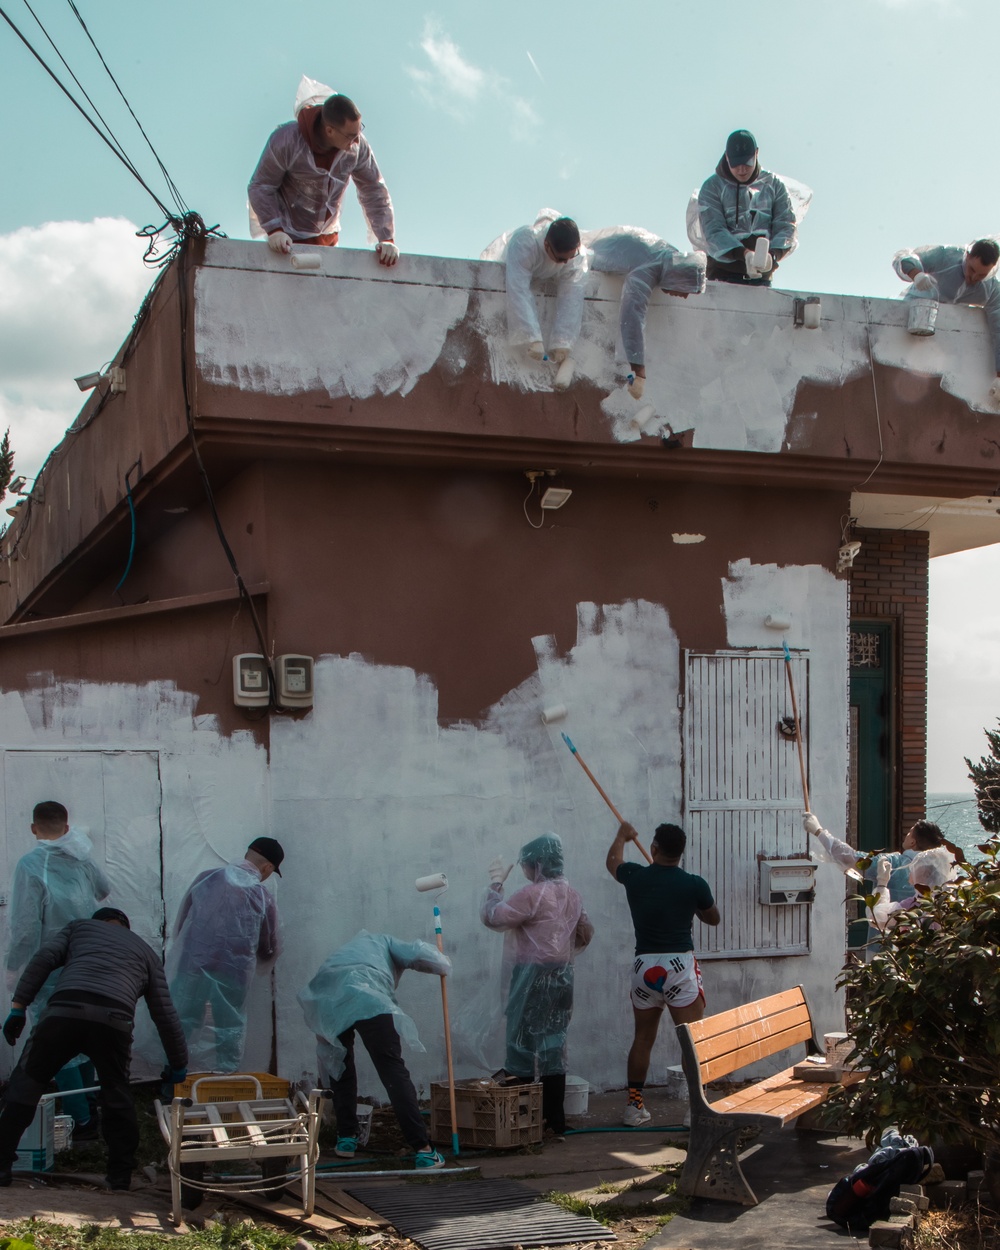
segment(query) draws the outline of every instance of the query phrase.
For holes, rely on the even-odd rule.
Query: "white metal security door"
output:
[[[686,653],[685,736],[685,821],[689,839],[683,866],[709,881],[723,917],[718,928],[699,927],[700,958],[723,958],[806,954],[809,949],[809,905],[770,906],[759,903],[759,859],[801,854],[806,848],[801,823],[803,800],[795,739],[782,735],[778,726],[791,712],[783,655],[759,652],[706,654]],[[808,658],[794,653],[791,664],[805,740],[808,744]]]

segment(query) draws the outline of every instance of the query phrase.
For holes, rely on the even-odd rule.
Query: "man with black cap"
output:
[[[767,287],[780,260],[794,248],[796,240],[796,217],[786,186],[778,176],[760,167],[756,140],[748,130],[737,130],[728,136],[725,151],[713,175],[704,182],[698,195],[698,210],[704,242],[699,241],[695,246],[705,246],[708,254],[707,279]]]
[[[136,1001],[143,996],[168,1058],[164,1078],[176,1083],[186,1077],[187,1051],[181,1026],[172,1003],[159,957],[146,942],[130,931],[129,917],[117,909],[103,906],[89,920],[74,920],[34,954],[17,983],[10,1012],[2,1027],[5,1040],[13,1047],[26,1025],[26,1013],[52,972],[62,968],[56,988],[32,1031],[8,1085],[0,1114],[0,1187],[9,1185],[20,1139],[34,1117],[38,1102],[57,1072],[78,1053],[86,1055],[95,1066],[100,1087],[101,1125],[108,1152],[107,1182],[111,1189],[128,1190],[140,1134],[129,1088],[132,1038]]]
[[[278,840],[261,836],[251,842],[243,859],[199,874],[181,901],[175,926],[173,948],[170,958],[172,994],[192,1056],[192,1067],[223,1072],[237,1072],[242,1064],[246,1026],[246,1001],[257,963],[271,960],[278,954],[278,922],[274,897],[263,884],[275,872],[280,878],[284,852]],[[205,1025],[206,1009],[211,1008],[211,1025]]]

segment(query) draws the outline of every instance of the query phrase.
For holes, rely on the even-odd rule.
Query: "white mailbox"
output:
[[[813,903],[815,898],[815,863],[807,858],[790,859],[760,859],[760,902],[764,905],[783,905]]]

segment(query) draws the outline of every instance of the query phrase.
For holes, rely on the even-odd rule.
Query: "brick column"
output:
[[[863,544],[852,566],[850,581],[851,619],[893,622],[895,659],[893,672],[895,739],[895,802],[897,845],[915,820],[925,817],[926,787],[928,590],[929,535],[923,531],[874,529],[857,529],[853,536]]]

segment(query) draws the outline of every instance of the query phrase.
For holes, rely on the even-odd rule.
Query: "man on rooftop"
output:
[[[400,252],[394,242],[394,212],[389,192],[366,138],[360,110],[347,96],[330,92],[320,84],[304,78],[296,101],[295,120],[279,126],[269,138],[248,187],[251,237],[267,237],[269,247],[276,253],[290,253],[293,243],[332,246],[338,242],[342,201],[349,182],[353,181],[370,231],[377,241],[375,249],[380,265],[395,266]],[[321,103],[316,91],[327,93]]]

